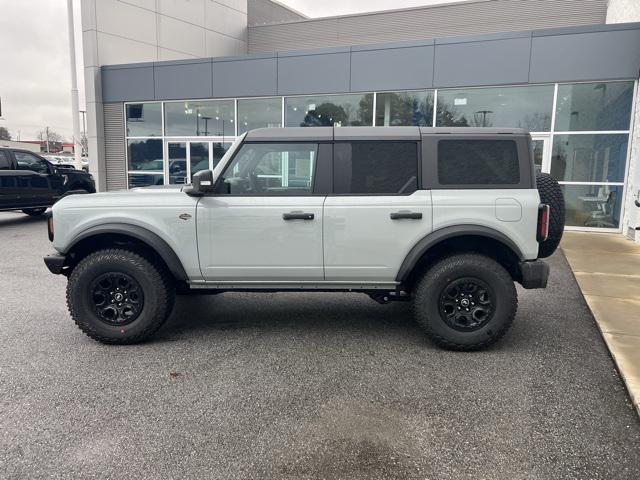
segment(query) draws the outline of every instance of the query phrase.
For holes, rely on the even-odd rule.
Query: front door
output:
[[[29,152],[19,151],[13,151],[18,173],[17,179],[18,185],[22,192],[23,198],[27,199],[25,205],[38,206],[44,206],[52,204],[57,193],[54,189],[51,180],[53,173],[52,166],[45,160]]]
[[[419,158],[418,142],[381,141],[355,141],[351,142],[336,142],[334,150],[334,194],[327,197],[324,210],[324,249],[325,277],[327,281],[348,281],[393,282],[404,259],[414,245],[432,231],[431,191],[427,190],[418,190]]]
[[[324,278],[322,248],[323,209],[324,195],[314,193],[314,182],[319,149],[330,154],[330,145],[315,143],[244,143],[222,175],[217,194],[203,197],[197,208],[198,250],[202,275],[208,281],[239,283],[245,281],[260,282],[319,281]]]

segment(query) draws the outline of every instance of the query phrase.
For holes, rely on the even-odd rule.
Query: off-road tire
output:
[[[517,310],[517,293],[512,279],[508,272],[496,261],[486,256],[473,253],[464,253],[445,257],[431,266],[424,274],[412,291],[412,300],[415,319],[434,343],[446,349],[466,351],[483,349],[493,344],[501,338],[511,326]],[[485,324],[472,331],[459,331],[448,324],[441,315],[440,304],[441,295],[450,282],[464,278],[475,278],[485,283],[493,291],[494,311]]]
[[[538,173],[536,177],[536,183],[539,194],[542,203],[550,206],[549,230],[547,239],[539,244],[538,258],[545,258],[551,256],[555,251],[559,245],[563,234],[565,222],[565,204],[563,194],[560,186],[556,180],[548,174],[544,173]]]
[[[23,213],[33,217],[41,216],[46,210],[46,208],[31,208],[29,209],[22,209]]]
[[[67,305],[72,318],[80,329],[92,339],[107,344],[130,344],[142,342],[152,336],[164,323],[170,314],[175,301],[175,290],[171,277],[162,265],[158,265],[139,254],[125,249],[112,248],[94,252],[81,260],[70,275],[67,287]],[[137,281],[142,290],[144,297],[142,309],[136,319],[125,325],[111,325],[102,321],[94,309],[90,289],[91,282],[101,275],[111,272],[124,273]]]

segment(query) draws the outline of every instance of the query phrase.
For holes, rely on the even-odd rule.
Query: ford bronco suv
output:
[[[484,348],[501,338],[510,326],[518,309],[515,281],[525,288],[545,288],[550,268],[539,259],[551,255],[560,241],[564,220],[563,198],[558,184],[546,175],[535,178],[530,134],[517,129],[392,127],[261,128],[240,136],[214,169],[196,172],[190,184],[66,197],[54,205],[48,222],[49,236],[57,253],[44,258],[50,272],[68,276],[67,300],[72,319],[89,337],[105,343],[126,344],[145,340],[160,328],[172,311],[176,293],[243,291],[337,291],[366,293],[378,302],[411,301],[417,321],[435,343],[446,348],[468,350]]]

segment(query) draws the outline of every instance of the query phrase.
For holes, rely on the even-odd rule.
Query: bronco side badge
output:
[[[191,215],[187,213],[184,213],[179,215],[179,218],[186,221],[192,217]]]

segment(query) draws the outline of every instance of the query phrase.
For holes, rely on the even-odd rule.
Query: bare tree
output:
[[[10,140],[12,139],[11,135],[9,131],[6,127],[0,126],[0,140]]]
[[[37,136],[38,140],[45,141],[61,143],[65,142],[64,141],[64,137],[60,134],[52,130],[47,127],[39,132]]]

